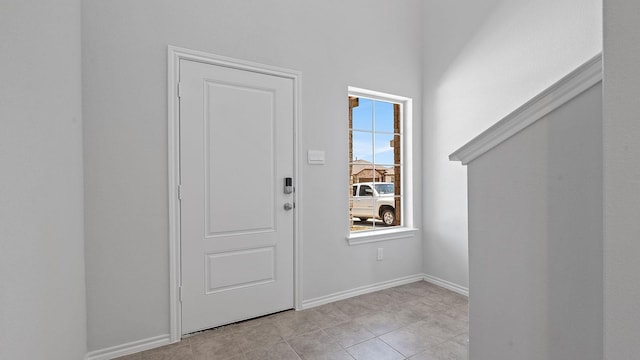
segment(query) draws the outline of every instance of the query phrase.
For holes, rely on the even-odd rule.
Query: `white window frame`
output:
[[[413,161],[413,146],[412,141],[413,135],[412,130],[413,110],[411,98],[356,87],[348,86],[348,97],[355,97],[400,104],[402,109],[401,114],[401,128],[402,132],[401,153],[401,169],[402,173],[401,178],[401,203],[402,225],[382,230],[374,230],[353,232],[348,228],[349,235],[345,238],[350,245],[354,245],[374,242],[413,237],[418,230],[414,228],[413,207],[413,171],[412,167]]]

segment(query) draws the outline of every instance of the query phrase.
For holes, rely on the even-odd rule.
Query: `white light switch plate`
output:
[[[321,150],[308,150],[308,164],[313,165],[321,165],[325,164],[325,152]]]

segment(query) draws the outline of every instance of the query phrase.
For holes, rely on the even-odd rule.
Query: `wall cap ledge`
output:
[[[474,138],[449,156],[450,161],[460,161],[464,166],[545,116],[596,84],[602,81],[602,54],[598,54],[545,90]]]

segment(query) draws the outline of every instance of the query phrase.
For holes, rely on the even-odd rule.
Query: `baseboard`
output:
[[[170,344],[171,340],[170,335],[166,334],[146,339],[136,341],[103,349],[89,352],[86,356],[86,360],[108,360],[127,355],[143,351]]]
[[[423,280],[424,278],[423,274],[414,275],[364,286],[351,289],[307,300],[302,301],[302,310],[307,309],[356,296],[377,291],[382,290],[396,286],[402,285]]]
[[[428,282],[442,287],[452,291],[468,297],[469,295],[469,289],[442,279],[429,275],[423,273],[423,280]]]

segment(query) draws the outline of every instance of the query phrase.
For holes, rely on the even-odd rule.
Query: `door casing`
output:
[[[271,66],[173,46],[168,46],[168,183],[169,217],[169,257],[170,335],[171,343],[180,341],[182,333],[181,318],[180,283],[181,276],[180,231],[180,210],[179,193],[180,177],[179,114],[180,110],[179,93],[180,60],[189,60],[203,63],[287,78],[292,79],[294,88],[293,92],[294,150],[294,183],[295,187],[294,200],[296,204],[296,210],[294,214],[294,304],[296,309],[302,309],[302,245],[300,240],[302,204],[300,200],[301,184],[299,173],[300,135],[300,103],[301,73],[298,71]]]

